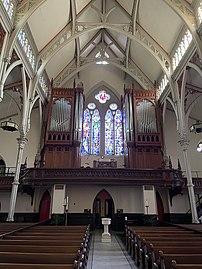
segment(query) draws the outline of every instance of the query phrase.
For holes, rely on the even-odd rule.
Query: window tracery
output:
[[[95,103],[89,103],[86,108],[84,112],[83,121],[83,131],[81,153],[83,155],[89,154],[98,155],[102,154],[109,155],[124,155],[123,144],[123,119],[121,110],[118,107],[116,103],[111,103],[107,108],[102,106],[97,109]]]

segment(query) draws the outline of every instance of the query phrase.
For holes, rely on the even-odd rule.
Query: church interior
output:
[[[161,224],[186,225],[193,224],[199,228],[202,218],[202,87],[202,0],[67,0],[0,0],[0,206],[0,222],[15,225],[48,221],[53,226],[72,226],[83,225],[94,230],[103,228],[103,218],[110,219],[110,230],[126,233],[126,248],[136,261],[138,268],[146,269],[146,260],[141,260],[136,252],[132,237],[136,238],[134,230],[129,228],[125,230],[126,225],[139,227],[138,233],[142,233],[140,226],[157,226]],[[172,268],[186,268],[172,264]]]

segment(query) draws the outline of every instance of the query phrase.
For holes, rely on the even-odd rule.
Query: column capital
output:
[[[184,129],[184,132],[180,132],[179,134],[179,138],[178,143],[179,143],[182,148],[183,146],[183,150],[187,150],[190,142],[190,140],[188,139],[186,131]]]
[[[23,137],[17,138],[17,142],[18,142],[20,148],[23,149],[25,146],[28,140],[26,137],[22,136]]]
[[[19,181],[14,180],[12,183],[12,185],[19,185],[20,184]]]
[[[3,61],[6,63],[10,64],[11,58],[12,57],[6,57],[8,58],[3,58]]]

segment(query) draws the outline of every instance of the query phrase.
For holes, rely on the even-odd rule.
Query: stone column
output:
[[[189,141],[186,135],[187,134],[182,134],[181,133],[179,142],[181,146],[183,151],[183,155],[185,166],[186,173],[187,177],[187,185],[189,197],[191,210],[192,216],[192,223],[199,223],[196,207],[196,202],[194,190],[194,186],[192,181],[191,168],[187,152],[189,144]]]
[[[18,151],[16,165],[16,169],[13,183],[12,184],[12,190],[10,198],[9,212],[8,213],[7,222],[13,222],[14,220],[14,213],[16,204],[17,196],[19,181],[20,170],[22,161],[23,151],[25,146],[27,142],[27,139],[23,136],[19,138],[17,138],[18,144]]]

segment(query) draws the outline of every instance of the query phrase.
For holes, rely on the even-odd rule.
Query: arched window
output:
[[[91,132],[91,117],[89,109],[87,109],[84,111],[83,128],[83,139],[82,143],[81,154],[90,154],[90,150],[91,146],[90,148]]]
[[[81,154],[84,155],[90,154],[95,155],[124,155],[123,142],[124,138],[123,131],[123,120],[121,111],[116,103],[106,103],[110,100],[111,96],[105,92],[107,91],[99,91],[99,94],[103,97],[99,99],[98,94],[95,97],[95,104],[92,101],[87,104],[87,107],[84,112],[83,121],[83,132],[82,139]]]
[[[114,135],[115,137],[114,136],[115,144],[115,155],[123,155],[123,126],[122,122],[123,122],[121,110],[120,112],[119,108],[116,112],[114,121],[115,127]]]
[[[109,109],[108,109],[105,116],[105,155],[113,155],[114,153],[114,121],[112,113],[113,112]]]
[[[99,155],[100,153],[100,122],[100,117],[98,109],[95,109],[92,116],[92,123],[91,140],[91,154]]]

